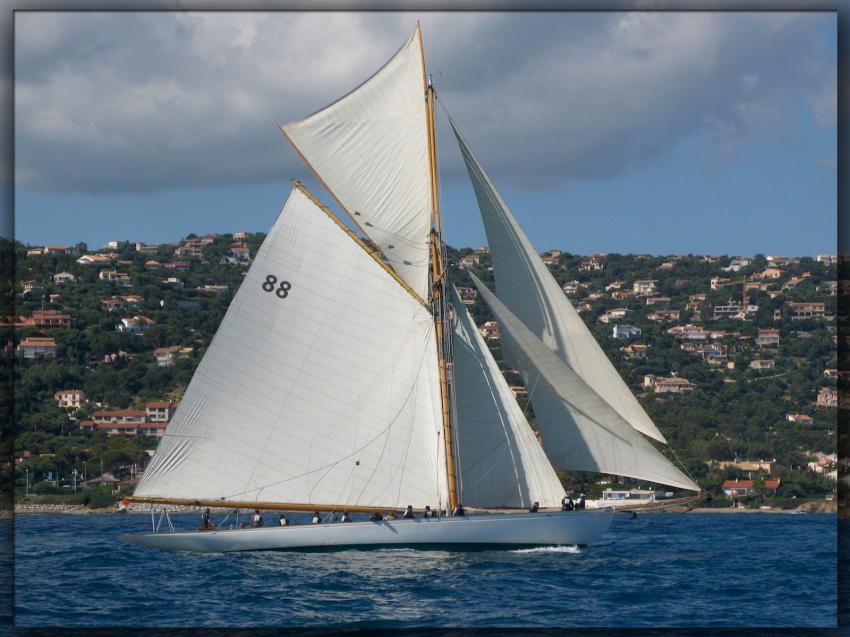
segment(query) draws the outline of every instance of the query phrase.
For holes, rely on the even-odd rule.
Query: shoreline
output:
[[[804,503],[794,509],[783,509],[779,508],[763,509],[734,508],[730,507],[699,507],[681,510],[661,509],[637,512],[638,514],[655,513],[678,514],[753,514],[757,513],[772,514],[837,514],[835,503],[816,502]],[[14,510],[14,515],[52,515],[56,514],[69,515],[150,515],[150,510],[129,510],[119,511],[114,507],[110,507],[93,509],[83,505],[43,504],[16,504]],[[168,510],[172,514],[195,513],[202,511],[203,507],[181,507]],[[13,511],[7,510],[0,510],[0,520],[11,519]],[[231,508],[211,508],[212,513],[220,513],[231,511]],[[833,506],[823,506],[829,504]]]

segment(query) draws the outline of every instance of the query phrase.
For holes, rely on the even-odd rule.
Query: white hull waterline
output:
[[[466,549],[482,546],[491,548],[525,546],[570,545],[585,545],[594,543],[609,529],[614,512],[600,510],[577,512],[543,512],[523,514],[474,515],[465,517],[374,521],[226,530],[132,534],[122,535],[123,539],[145,547],[171,551],[212,552],[388,547],[439,547],[449,549]]]

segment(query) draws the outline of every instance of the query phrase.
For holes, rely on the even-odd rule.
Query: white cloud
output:
[[[728,146],[758,128],[780,125],[790,103],[801,98],[809,101],[820,125],[835,126],[835,61],[817,41],[829,32],[832,16],[723,13],[505,13],[397,14],[377,13],[223,13],[19,13],[16,24],[16,165],[19,184],[35,188],[89,191],[147,191],[175,186],[279,180],[301,173],[300,163],[276,131],[274,122],[300,118],[339,97],[374,72],[403,42],[421,16],[429,70],[435,73],[439,93],[487,168],[499,178],[521,184],[556,183],[564,179],[611,175],[656,158],[683,137],[702,132]],[[443,151],[443,174],[460,174],[461,169],[453,153]]]

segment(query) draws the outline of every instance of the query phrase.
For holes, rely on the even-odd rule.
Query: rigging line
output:
[[[679,457],[675,450],[669,444],[667,447],[673,454],[675,458],[681,466],[684,472],[691,481],[697,484],[697,482],[690,473],[684,463]]]

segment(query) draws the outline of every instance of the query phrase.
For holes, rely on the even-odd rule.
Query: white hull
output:
[[[557,545],[586,545],[596,541],[609,529],[614,512],[600,510],[577,512],[547,512],[516,514],[477,515],[449,518],[340,523],[210,531],[168,532],[122,535],[126,541],[146,547],[172,551],[217,552],[348,548],[377,548],[397,546],[456,548]]]

